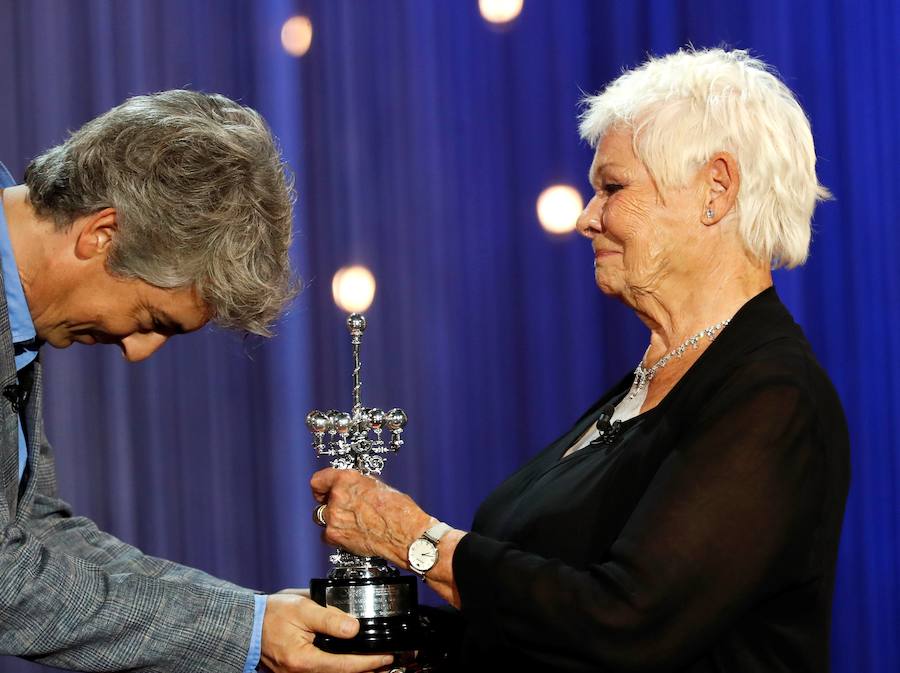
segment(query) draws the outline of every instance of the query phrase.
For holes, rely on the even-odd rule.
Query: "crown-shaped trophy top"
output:
[[[365,316],[355,312],[347,317],[346,324],[351,337],[353,360],[352,383],[352,408],[349,413],[336,410],[323,411],[313,410],[307,415],[306,425],[313,434],[313,446],[317,456],[327,456],[332,458],[331,465],[339,469],[355,469],[365,474],[380,474],[385,464],[383,454],[398,451],[403,442],[401,435],[408,418],[402,409],[394,408],[386,412],[376,408],[365,408],[361,402],[361,370],[360,351],[362,335],[368,325]],[[381,436],[385,427],[389,432],[388,442],[384,441]]]
[[[366,329],[367,323],[365,316],[363,314],[353,313],[348,316],[346,323],[348,330],[352,336],[361,336]]]

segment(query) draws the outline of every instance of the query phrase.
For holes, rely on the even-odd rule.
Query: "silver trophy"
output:
[[[327,651],[344,653],[401,652],[417,648],[418,630],[418,610],[416,577],[401,575],[382,558],[358,556],[339,548],[330,558],[333,568],[325,579],[312,579],[309,586],[312,599],[324,606],[335,606],[360,620],[360,631],[354,639],[341,639],[320,634],[316,638],[316,645]],[[354,469],[366,475],[378,475],[385,467],[385,454],[397,452],[404,442],[401,435],[408,419],[403,409],[395,408],[386,412],[380,409],[364,407],[361,402],[360,347],[367,320],[363,315],[355,313],[348,317],[347,326],[351,336],[353,363],[352,409],[349,413],[336,410],[323,411],[313,410],[307,415],[306,423],[313,436],[313,445],[317,457],[328,457],[333,468]]]

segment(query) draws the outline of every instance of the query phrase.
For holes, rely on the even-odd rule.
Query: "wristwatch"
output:
[[[445,534],[451,530],[450,526],[443,522],[439,522],[429,528],[418,538],[411,543],[408,549],[407,557],[410,570],[425,580],[425,574],[435,566],[438,561],[438,543]]]

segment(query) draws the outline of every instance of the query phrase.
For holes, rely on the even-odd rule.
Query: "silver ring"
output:
[[[326,528],[327,524],[324,518],[324,512],[328,504],[321,504],[313,511],[313,521],[318,525]]]

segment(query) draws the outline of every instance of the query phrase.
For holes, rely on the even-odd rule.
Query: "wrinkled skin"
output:
[[[407,568],[407,552],[409,545],[437,520],[425,512],[408,496],[371,477],[362,475],[355,471],[328,468],[314,474],[310,483],[317,502],[328,504],[323,515],[327,525],[323,536],[327,542],[361,555],[378,556],[402,568]],[[443,598],[453,605],[459,607],[459,598],[452,577],[452,558],[457,542],[465,535],[463,531],[451,530],[440,540],[438,562],[426,575],[427,583]]]

